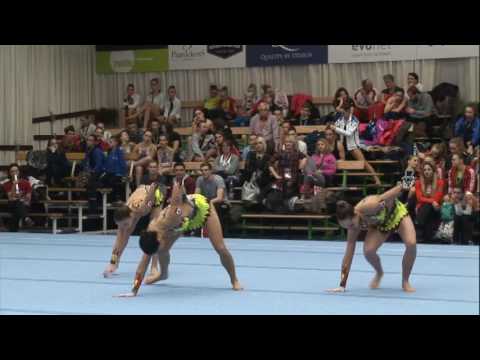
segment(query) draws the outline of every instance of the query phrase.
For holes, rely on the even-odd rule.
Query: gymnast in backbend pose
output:
[[[357,239],[362,231],[367,231],[364,243],[364,254],[367,260],[375,269],[376,274],[370,285],[370,289],[378,289],[384,273],[377,251],[392,232],[398,232],[406,247],[402,264],[402,287],[405,292],[412,292],[416,290],[409,284],[409,279],[416,257],[416,234],[414,225],[404,204],[397,199],[402,192],[409,190],[414,182],[414,178],[407,176],[402,179],[402,183],[381,195],[368,196],[354,207],[343,201],[337,202],[337,218],[340,225],[347,230],[347,241],[346,250],[342,265],[340,286],[338,288],[327,290],[331,292],[345,292],[347,281],[353,258]]]
[[[110,263],[104,272],[104,277],[110,277],[118,270],[120,259],[128,243],[129,238],[133,232],[139,220],[150,213],[152,217],[161,210],[163,199],[163,194],[156,183],[148,186],[141,185],[129,198],[126,205],[116,210],[114,215],[114,219],[118,227],[116,240],[114,244]],[[152,282],[158,275],[157,269],[158,267],[158,258],[154,257],[152,269],[152,273],[147,279],[147,283]]]
[[[157,281],[168,279],[168,268],[170,261],[170,249],[178,238],[185,232],[205,227],[208,233],[208,237],[219,256],[222,264],[227,271],[229,275],[233,290],[238,291],[243,290],[236,276],[234,261],[232,256],[226,247],[224,241],[221,224],[214,206],[211,205],[205,197],[199,194],[186,195],[178,184],[174,184],[170,205],[164,209],[155,213],[147,229],[140,237],[140,247],[144,253],[137,268],[133,288],[130,293],[119,295],[119,297],[135,297],[138,293],[152,256],[157,254],[160,264],[160,276]]]

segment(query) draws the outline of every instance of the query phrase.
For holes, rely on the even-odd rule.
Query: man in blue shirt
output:
[[[469,152],[473,153],[473,148],[479,145],[480,141],[480,118],[474,105],[472,104],[466,106],[464,114],[461,118],[457,120],[455,128],[455,137],[459,137],[463,138],[465,144]]]

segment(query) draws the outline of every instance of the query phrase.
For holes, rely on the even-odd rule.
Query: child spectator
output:
[[[454,225],[455,210],[454,205],[452,201],[448,195],[446,195],[443,201],[440,213],[441,213],[441,222],[437,231],[435,238],[445,243],[451,244],[453,243]]]

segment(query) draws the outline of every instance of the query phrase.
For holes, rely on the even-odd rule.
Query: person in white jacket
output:
[[[375,173],[375,171],[371,165],[366,161],[361,149],[359,134],[359,120],[353,115],[352,108],[348,104],[342,107],[342,116],[335,122],[335,132],[340,135],[340,139],[347,151],[356,160],[361,161],[365,161],[365,167],[368,172],[372,174],[376,185],[380,185],[381,183],[380,178]]]

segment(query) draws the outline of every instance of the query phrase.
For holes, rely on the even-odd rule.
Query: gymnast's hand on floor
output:
[[[330,293],[341,293],[346,292],[346,288],[342,287],[337,287],[339,288],[329,289],[325,290]]]
[[[132,298],[137,296],[137,294],[133,292],[129,292],[131,293],[122,294],[113,296],[116,298]]]
[[[109,264],[105,270],[103,274],[104,278],[109,278],[116,274],[115,273],[118,269],[118,265],[115,265]]]

